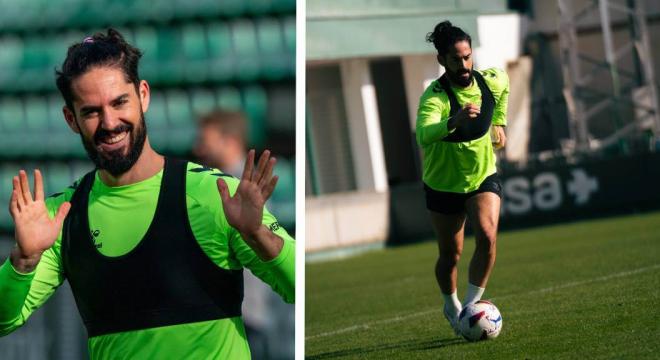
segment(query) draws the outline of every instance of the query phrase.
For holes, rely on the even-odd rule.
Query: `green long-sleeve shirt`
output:
[[[242,239],[237,231],[227,224],[216,183],[218,171],[189,162],[186,180],[186,202],[190,224],[196,239],[203,250],[215,264],[225,269],[248,268],[288,302],[293,302],[295,294],[295,242],[268,211],[264,212],[263,223],[284,240],[284,245],[279,255],[271,261],[263,262]],[[241,317],[231,318],[117,333],[90,338],[88,342],[91,359],[130,358],[135,359],[160,358],[249,359],[250,353]],[[104,255],[112,257],[124,255],[132,250],[144,236],[155,212],[163,171],[152,177],[134,184],[112,187],[103,184],[97,173],[89,198],[88,211],[90,231],[94,236],[97,249]],[[35,271],[29,274],[22,274],[16,271],[8,260],[0,267],[0,335],[6,335],[24,324],[31,314],[43,304],[64,280],[60,251],[61,233],[54,245],[44,253]],[[46,199],[46,205],[52,218],[62,202],[71,200],[74,190],[72,186],[63,192]],[[239,179],[223,177],[233,195],[239,183]]]
[[[490,138],[490,131],[480,138],[471,141],[461,142],[448,142],[441,140],[451,133],[447,125],[450,115],[450,102],[446,93],[436,79],[427,88],[421,97],[417,113],[416,132],[417,141],[423,150],[424,155],[423,166],[423,182],[434,190],[461,193],[466,193],[476,190],[485,178],[496,172],[496,159]],[[495,105],[492,118],[492,125],[506,126],[506,117],[509,87],[508,75],[503,71],[498,69],[488,69],[479,72],[483,77],[495,100]],[[475,80],[472,85],[465,88],[451,87],[461,107],[467,102],[481,106],[481,92]]]

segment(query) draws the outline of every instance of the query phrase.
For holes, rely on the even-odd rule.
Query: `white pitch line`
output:
[[[614,278],[625,277],[660,268],[660,264],[650,266],[636,269],[612,274],[600,277],[579,281],[570,282],[555,286],[534,290],[528,292],[515,294],[510,294],[490,299],[502,299],[517,296],[524,296],[539,293],[545,293],[595,282],[606,281]],[[369,329],[373,326],[397,322],[438,312],[440,312],[440,309],[431,309],[402,316],[398,316],[363,324],[350,326],[342,329],[311,335],[304,339],[307,340],[341,334],[358,330],[365,330]]]

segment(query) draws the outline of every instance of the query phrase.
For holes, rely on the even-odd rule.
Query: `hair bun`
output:
[[[437,24],[434,30],[434,32],[440,33],[451,28],[453,26],[450,21],[444,21],[438,24]]]

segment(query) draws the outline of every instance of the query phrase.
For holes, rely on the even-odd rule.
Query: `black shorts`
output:
[[[482,182],[477,190],[467,193],[460,193],[437,191],[424,184],[427,209],[434,212],[445,214],[457,214],[465,211],[465,204],[468,199],[477,194],[485,192],[491,192],[497,194],[501,199],[502,185],[499,177],[496,173],[489,176]]]

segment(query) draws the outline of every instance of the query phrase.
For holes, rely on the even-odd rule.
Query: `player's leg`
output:
[[[445,316],[455,330],[457,329],[457,318],[461,309],[461,305],[457,293],[457,264],[460,258],[463,247],[464,227],[466,216],[464,212],[453,214],[444,214],[430,211],[432,223],[438,240],[439,254],[435,267],[435,273],[437,282],[440,288],[444,301],[444,306],[443,311]]]
[[[476,243],[475,250],[469,266],[469,279],[468,290],[463,305],[476,302],[480,299],[484,291],[495,262],[496,254],[496,242],[500,208],[500,198],[496,193],[490,192],[481,192],[469,198],[466,203],[467,211],[474,228]]]
[[[465,213],[453,214],[443,214],[430,211],[431,217],[434,230],[438,239],[439,256],[435,267],[435,271],[437,282],[441,290],[445,294],[449,294],[455,291],[457,287],[457,264],[462,253],[463,246],[464,226],[466,217]]]

